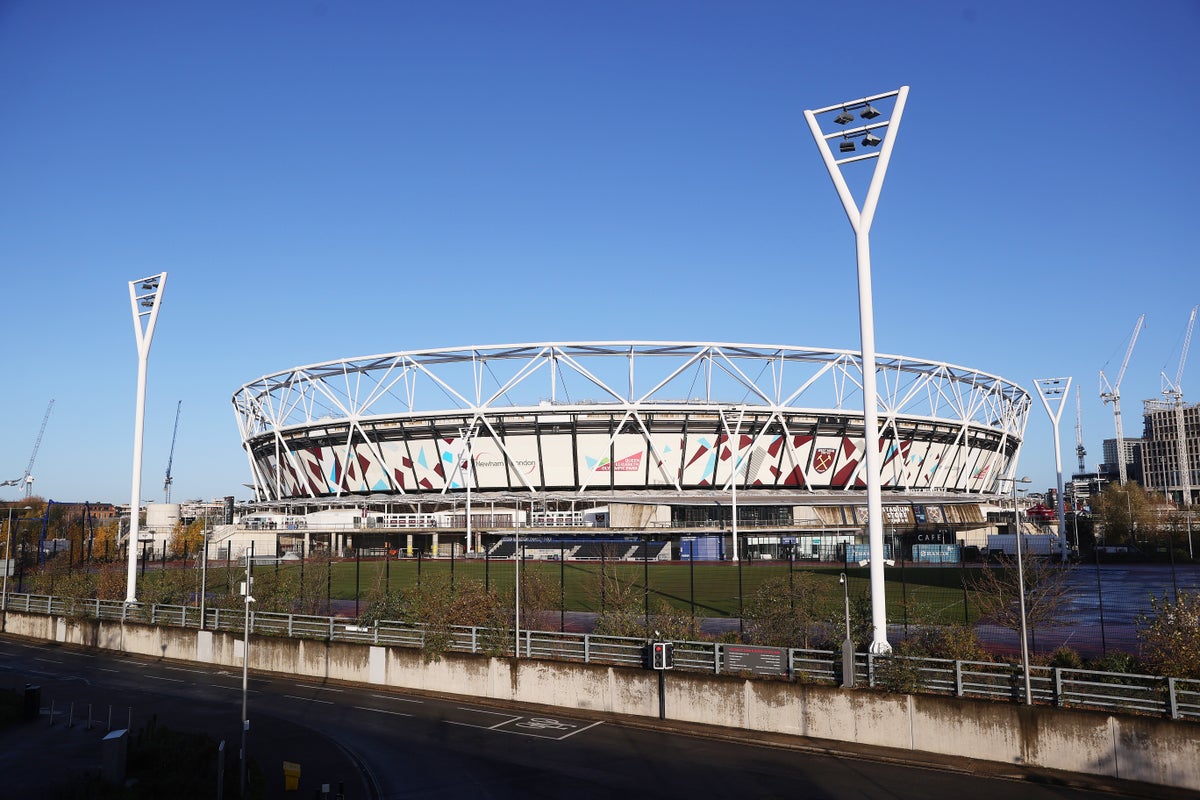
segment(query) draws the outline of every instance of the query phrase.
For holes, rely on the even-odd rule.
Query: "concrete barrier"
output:
[[[672,671],[665,676],[664,713],[672,720],[1058,770],[1200,790],[1200,725],[1158,718],[970,700],[932,695],[899,695],[867,690]],[[253,635],[250,646],[250,669],[304,677],[643,717],[659,717],[658,678],[652,671],[635,668],[451,653],[429,664],[417,649]],[[161,658],[241,668],[240,635],[231,632],[159,627],[116,621],[54,617],[8,611],[8,631],[14,635]]]

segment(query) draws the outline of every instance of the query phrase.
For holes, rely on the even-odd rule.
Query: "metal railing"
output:
[[[1177,720],[1200,720],[1200,680],[1031,665],[1030,682],[1034,703],[1058,707],[1165,716]],[[874,655],[860,652],[855,657],[856,682],[859,686],[1019,703],[1024,692],[1020,664]],[[524,657],[624,666],[645,665],[645,639],[567,632],[523,630],[515,637],[514,632],[475,626],[451,626],[443,631],[440,645],[453,652],[513,654]],[[136,603],[9,593],[7,610],[26,613],[134,622],[152,625],[244,632],[245,609],[207,608],[203,620],[197,606]],[[251,611],[249,633],[270,636],[316,639],[368,645],[424,648],[432,630],[421,624],[387,621],[364,626],[348,618]],[[795,648],[786,650],[786,673],[777,677],[806,682],[834,684],[840,681],[842,664],[840,651]],[[714,674],[730,673],[726,643],[682,640],[674,645],[674,668]]]

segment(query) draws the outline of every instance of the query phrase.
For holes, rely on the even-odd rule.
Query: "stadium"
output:
[[[742,547],[747,557],[847,558],[866,545],[866,489],[861,358],[857,351],[774,345],[689,342],[608,341],[495,345],[397,352],[308,365],[265,376],[240,387],[232,399],[252,479],[254,501],[242,524],[279,529],[350,527],[337,546],[394,547],[401,528],[403,548],[438,556],[501,550],[518,529],[531,546],[542,532],[548,549],[559,554],[564,539],[577,547],[618,536],[657,540],[654,558],[726,558]],[[987,508],[1012,485],[1005,480],[1019,451],[1031,403],[1028,392],[1001,377],[950,364],[881,354],[877,358],[880,470],[888,545],[912,559],[915,547],[967,547],[988,528]]]

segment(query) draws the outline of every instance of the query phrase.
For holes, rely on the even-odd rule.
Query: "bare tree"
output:
[[[1058,627],[1066,622],[1061,612],[1069,597],[1069,580],[1071,568],[1025,553],[1022,564],[1025,582],[1026,626],[1032,629]],[[976,571],[969,580],[970,589],[984,619],[1009,630],[1019,631],[1021,627],[1019,604],[1017,563],[1015,558],[1002,557],[999,566]]]

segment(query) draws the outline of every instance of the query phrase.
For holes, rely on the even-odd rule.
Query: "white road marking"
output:
[[[308,698],[285,694],[283,697],[295,700],[332,705],[333,701],[322,700],[313,698]]]
[[[372,694],[371,697],[372,697],[416,704],[423,704],[425,701],[389,695],[384,695]]]
[[[369,707],[358,706],[354,706],[355,709],[378,713],[393,715],[398,716],[411,717],[412,715],[407,713]]]
[[[470,712],[495,715],[508,717],[513,720],[522,718],[521,715],[513,715],[510,713],[490,711],[490,710],[481,709],[466,707],[457,707],[457,709]]]

